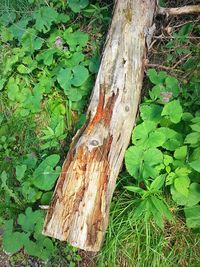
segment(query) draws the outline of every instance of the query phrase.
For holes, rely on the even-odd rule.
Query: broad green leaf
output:
[[[9,10],[9,13],[5,12],[1,12],[0,20],[0,24],[3,24],[4,26],[8,26],[9,24],[14,22],[16,18],[16,14],[15,10],[11,11],[13,10]]]
[[[7,220],[9,221],[5,221],[4,227],[3,238],[3,249],[8,253],[14,254],[15,253],[20,250],[23,246],[23,238],[22,238],[24,234],[22,233],[17,232],[13,232],[13,220]]]
[[[145,151],[142,147],[136,146],[132,146],[126,151],[125,158],[125,164],[128,171],[131,175],[137,179],[142,180],[142,178],[145,179],[148,177],[156,177],[158,174],[158,172],[154,166],[160,164],[158,163],[162,163],[163,157],[161,151],[155,148],[151,148]]]
[[[6,42],[5,43],[9,41],[12,41],[14,36],[13,35],[12,33],[8,28],[4,27],[0,27],[1,33],[1,38],[2,42]]]
[[[22,187],[21,191],[23,195],[26,200],[27,203],[34,203],[41,198],[42,194],[42,192],[38,190],[35,186],[32,185],[30,181],[26,181],[22,183]]]
[[[90,61],[89,65],[89,69],[91,73],[97,73],[99,69],[100,63],[100,59],[98,55],[95,55]]]
[[[164,107],[161,115],[163,116],[167,116],[172,121],[170,122],[176,123],[180,122],[183,112],[182,107],[180,104],[179,100],[175,100],[173,101],[172,101],[166,104]]]
[[[45,159],[40,164],[35,170],[33,174],[33,184],[40,189],[48,191],[52,189],[55,183],[55,182],[60,174],[61,169],[60,166],[55,167],[58,163],[60,159],[59,155],[55,154],[49,156]]]
[[[191,132],[193,133],[188,134],[185,139],[184,143],[189,144],[193,147],[195,147],[199,145],[200,139],[200,133],[196,132]]]
[[[190,160],[191,162],[199,159],[200,157],[200,147],[196,147],[198,148],[195,148],[190,156]]]
[[[57,50],[53,48],[49,48],[51,49],[48,49],[41,53],[37,55],[36,59],[39,61],[43,60],[43,61],[46,66],[51,66],[53,62],[53,58],[56,51]]]
[[[161,71],[157,73],[155,69],[149,69],[147,73],[148,76],[151,82],[156,85],[164,82],[165,78],[167,77],[167,73],[163,71]]]
[[[185,196],[179,192],[175,189],[174,185],[171,185],[170,188],[171,196],[172,194],[172,199],[179,205],[186,205],[187,203],[188,196]]]
[[[200,122],[197,123],[189,126],[192,128],[192,130],[200,133]]]
[[[23,246],[23,241],[22,236],[23,238],[24,234],[19,232],[14,232],[10,233],[5,233],[3,236],[3,247],[6,252],[9,253],[13,254],[19,251]]]
[[[35,242],[29,239],[26,239],[24,243],[24,248],[27,254],[28,254],[34,257],[37,257],[45,261],[47,261],[51,257],[54,250],[54,246],[52,241],[48,238],[43,236],[40,234],[35,234],[34,237],[35,238]]]
[[[66,60],[66,62],[65,66],[70,68],[73,67],[74,67],[80,64],[84,59],[84,54],[80,52],[74,52],[70,58]]]
[[[26,16],[24,17],[23,17],[18,21],[17,22],[12,24],[9,28],[9,29],[12,33],[14,37],[20,41],[21,41],[23,35],[27,30],[27,26],[30,20],[31,20],[31,16]]]
[[[189,206],[193,206],[199,203],[200,201],[200,184],[196,183],[192,183],[190,186],[189,191],[188,198],[187,196],[187,201],[186,205]]]
[[[195,118],[192,119],[192,122],[195,123],[200,123],[200,114],[198,112],[195,117]]]
[[[38,79],[39,83],[34,86],[38,88],[37,90],[42,91],[46,93],[50,93],[53,86],[53,79],[52,81],[51,77],[47,76],[44,74],[39,78]]]
[[[67,14],[59,12],[59,14],[57,18],[56,22],[62,23],[66,23],[70,20],[70,16],[67,15]]]
[[[67,94],[69,100],[74,101],[78,101],[82,99],[82,96],[80,88],[76,88],[72,87],[71,90],[68,91]]]
[[[89,76],[89,73],[87,68],[83,66],[79,65],[77,66],[72,69],[74,76],[72,80],[72,85],[76,86],[77,87],[78,87],[85,83]]]
[[[19,91],[19,88],[14,78],[12,77],[11,77],[8,82],[7,86],[7,90],[8,98],[13,101],[15,101],[17,99]]]
[[[163,108],[159,105],[154,104],[150,103],[152,104],[144,104],[140,106],[140,115],[144,121],[152,121],[157,123],[158,122],[161,120],[161,113]]]
[[[83,9],[89,4],[89,0],[68,0],[68,4],[72,11],[76,13],[80,12],[82,8]]]
[[[155,131],[150,133],[146,143],[147,147],[151,147],[150,148],[162,146],[165,142],[166,141],[166,137],[165,134],[156,130]]]
[[[200,172],[200,158],[196,160],[189,163],[189,164],[192,168],[198,172]]]
[[[57,78],[57,80],[60,85],[64,90],[67,95],[68,90],[71,88],[71,84],[72,76],[71,69],[65,68],[66,69],[62,68],[59,72]]]
[[[27,74],[31,73],[31,69],[30,69],[26,66],[22,64],[20,64],[17,68],[18,72],[21,74]]]
[[[161,151],[159,149],[155,148],[151,148],[149,149],[144,152],[144,156],[143,158],[145,163],[149,165],[150,166],[154,166],[162,162],[163,160],[163,155]]]
[[[162,163],[163,159],[163,155],[161,151],[159,149],[155,148],[150,148],[144,152],[143,159],[144,162],[143,163],[142,173],[143,179],[145,179],[149,177],[156,178],[154,177],[158,176],[159,172],[155,167],[157,165]]]
[[[187,177],[179,177],[175,179],[174,182],[174,186],[177,191],[183,195],[187,197],[189,192],[190,179]]]
[[[53,191],[49,191],[51,192],[46,192],[42,195],[41,200],[41,204],[44,205],[49,205],[50,202],[53,194]]]
[[[165,166],[169,166],[172,162],[173,164],[173,157],[172,157],[168,155],[164,155],[163,158],[163,162]]]
[[[18,224],[22,226],[23,231],[33,233],[36,231],[40,231],[42,229],[43,221],[44,215],[43,217],[43,212],[40,210],[32,211],[32,208],[28,207],[25,212],[25,214],[21,213],[18,217]]]
[[[37,37],[36,32],[34,29],[29,29],[31,28],[27,29],[25,33],[23,34],[22,39],[22,44],[23,50],[31,54],[33,54],[35,50],[39,50],[41,48],[44,41],[44,39]]]
[[[162,127],[157,129],[157,132],[160,132],[164,134],[166,138],[166,142],[161,146],[168,150],[173,151],[177,148],[181,146],[182,144],[182,135],[175,131],[169,128],[165,127]]]
[[[152,121],[144,121],[144,122],[135,127],[132,134],[132,140],[133,144],[140,145],[144,145],[148,138],[150,132],[153,132],[156,128],[156,123]]]
[[[152,88],[153,89],[149,91],[149,94],[152,100],[156,100],[158,98],[160,99],[161,98],[161,94],[163,91],[164,93],[166,89],[164,85],[162,84],[158,84],[156,85]]]
[[[189,228],[200,228],[200,206],[198,205],[191,207],[185,207],[184,210],[186,218],[186,223]]]
[[[70,29],[67,29],[64,33],[64,35],[63,36],[69,46],[71,51],[72,51],[76,50],[77,46],[81,47],[81,48],[86,46],[87,43],[89,39],[89,35],[86,33],[78,31],[72,33],[71,31],[70,33]]]
[[[179,160],[184,160],[186,158],[187,154],[187,146],[183,146],[178,148],[177,148],[174,153],[174,157]]]
[[[51,27],[52,23],[56,21],[58,17],[58,15],[57,11],[53,8],[49,6],[44,6],[46,7],[41,7],[37,10],[33,12],[33,18],[34,18],[36,22],[35,23],[35,28],[39,31],[43,31],[43,33],[45,33],[49,31]]]
[[[17,165],[16,168],[16,179],[19,181],[21,181],[24,176],[25,173],[27,169],[27,166],[25,165]]]
[[[134,177],[141,178],[141,172],[142,162],[143,154],[144,152],[142,147],[131,146],[126,152],[125,155],[125,164],[128,172]]]
[[[173,96],[176,97],[178,96],[180,91],[179,88],[179,84],[177,79],[173,77],[169,76],[165,79],[166,86],[166,90],[173,93]]]

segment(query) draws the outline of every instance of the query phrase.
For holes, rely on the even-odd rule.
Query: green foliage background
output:
[[[43,207],[48,206],[67,151],[72,137],[85,121],[85,111],[100,63],[101,49],[111,16],[111,2],[80,0],[66,2],[61,0],[45,1],[39,0],[1,1],[0,6],[0,125],[0,221],[4,229],[2,241],[4,251],[15,256],[24,253],[40,260],[44,266],[77,266],[81,259],[76,249],[44,236],[41,233],[44,217]],[[103,250],[98,259],[99,266],[120,266],[128,262],[130,267],[137,261],[139,266],[149,266],[149,261],[154,266],[167,266],[172,258],[176,264],[181,263],[171,243],[166,245],[165,234],[168,229],[173,229],[180,225],[186,234],[192,234],[197,244],[192,252],[195,256],[195,249],[199,246],[200,212],[200,139],[199,46],[193,41],[199,34],[199,25],[188,22],[178,28],[167,41],[160,46],[163,61],[167,66],[170,72],[154,69],[147,69],[148,93],[143,97],[136,126],[132,134],[131,143],[125,154],[125,168],[121,174],[112,205],[110,223]],[[185,252],[190,246],[192,239],[188,238],[184,245]],[[181,58],[185,58],[177,69],[172,68]],[[140,250],[147,256],[141,259]],[[183,222],[179,224],[180,217]]]

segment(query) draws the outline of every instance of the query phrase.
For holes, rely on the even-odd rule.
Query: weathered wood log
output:
[[[71,146],[66,159],[63,164],[62,171],[57,183],[51,204],[46,216],[43,234],[62,240],[68,240],[72,245],[88,251],[98,251],[101,246],[108,222],[109,208],[117,177],[121,167],[126,149],[129,143],[132,130],[134,125],[140,99],[146,54],[146,38],[152,23],[156,8],[156,0],[126,0],[122,1],[118,0],[115,4],[113,20],[108,35],[99,71],[88,110],[87,115],[88,119],[86,124],[76,135]]]

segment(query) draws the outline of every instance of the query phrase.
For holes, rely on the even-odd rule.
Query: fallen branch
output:
[[[187,6],[180,7],[174,8],[168,8],[158,7],[157,14],[171,16],[173,16],[187,14],[200,14],[200,5],[189,5]]]
[[[129,0],[121,1],[117,0],[113,18],[106,43],[99,71],[87,115],[88,121],[84,127],[78,132],[74,139],[62,168],[62,171],[56,186],[51,204],[46,217],[43,234],[62,240],[68,240],[72,245],[88,251],[98,251],[101,246],[108,222],[109,210],[111,200],[115,185],[131,135],[137,113],[141,92],[144,70],[144,63],[146,56],[146,40],[151,31],[149,30],[152,25],[156,7],[156,0]]]
[[[172,66],[170,67],[171,66],[166,66],[158,64],[155,64],[147,63],[146,66],[149,67],[157,68],[172,71],[170,70],[175,70],[178,65],[179,65],[192,54],[190,53],[188,54],[183,57]],[[181,70],[176,70],[181,72],[183,71]]]

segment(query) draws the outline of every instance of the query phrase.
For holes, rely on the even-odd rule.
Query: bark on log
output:
[[[63,165],[61,174],[58,180],[50,206],[46,216],[43,234],[62,240],[68,240],[72,245],[88,251],[99,251],[108,222],[109,208],[117,177],[119,173],[123,160],[125,151],[129,143],[132,130],[134,125],[140,99],[146,54],[146,45],[145,40],[148,34],[148,30],[151,26],[156,8],[156,0],[126,0],[122,1],[118,0],[115,5],[114,14],[112,22],[107,39],[99,71],[88,110],[88,120],[86,124],[76,135],[71,146],[66,159]]]

